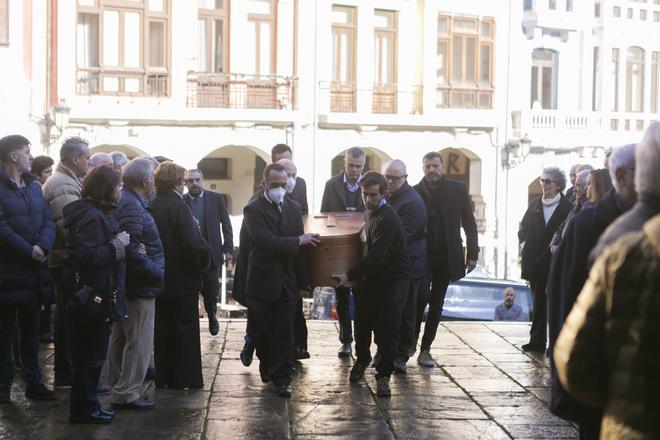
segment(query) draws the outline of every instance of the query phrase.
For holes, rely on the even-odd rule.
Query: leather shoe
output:
[[[28,385],[25,392],[25,396],[29,399],[45,401],[53,401],[57,399],[56,395],[53,391],[48,389],[42,384]]]
[[[349,377],[349,381],[352,383],[358,382],[364,378],[365,372],[369,364],[369,363],[364,364],[359,362],[356,362],[351,369]]]
[[[311,357],[309,353],[306,349],[302,348],[296,348],[294,356],[296,360],[308,359]]]
[[[343,358],[347,358],[351,356],[351,345],[350,343],[348,344],[343,344],[338,352],[338,357]]]
[[[116,409],[131,410],[153,410],[155,406],[154,402],[144,397],[141,397],[129,403],[112,403],[112,407]]]
[[[209,327],[209,331],[211,335],[216,336],[219,332],[219,323],[214,313],[208,315]]]
[[[79,416],[70,416],[68,421],[72,424],[109,424],[112,422],[113,418],[107,414],[102,412],[100,411],[96,411],[89,415]]]
[[[528,352],[545,352],[546,348],[544,343],[534,343],[530,342],[521,346],[522,350]]]
[[[249,336],[245,336],[245,343],[243,348],[240,353],[240,358],[243,365],[247,367],[251,365],[253,358],[255,347],[253,342]]]
[[[286,398],[290,398],[292,394],[292,388],[288,385],[282,385],[277,387],[277,394],[279,397]]]

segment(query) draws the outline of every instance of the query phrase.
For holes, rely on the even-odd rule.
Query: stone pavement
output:
[[[293,397],[289,400],[277,398],[271,385],[261,384],[257,358],[250,368],[243,367],[239,359],[245,325],[245,320],[221,321],[221,332],[216,338],[203,331],[202,342],[205,387],[200,391],[153,390],[151,394],[156,402],[156,410],[149,412],[118,412],[113,424],[105,426],[75,426],[67,424],[68,390],[58,390],[58,402],[35,402],[24,399],[22,382],[19,376],[14,385],[11,404],[0,405],[0,439],[219,439],[309,439],[335,437],[369,439],[438,439],[579,438],[575,427],[551,415],[547,409],[550,379],[547,359],[543,356],[524,353],[518,347],[528,339],[529,325],[521,323],[482,323],[442,322],[432,352],[440,367],[422,369],[411,359],[407,374],[392,376],[392,398],[375,397],[375,380],[371,368],[366,380],[354,385],[347,381],[353,360],[337,358],[338,334],[336,323],[325,321],[308,321],[311,359],[304,360],[295,379]],[[52,346],[42,345],[46,382],[52,384]],[[206,329],[206,321],[200,327]]]

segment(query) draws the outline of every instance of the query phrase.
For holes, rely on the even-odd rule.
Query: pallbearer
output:
[[[338,287],[347,287],[363,278],[366,284],[358,298],[358,306],[355,320],[356,334],[356,349],[357,359],[350,373],[350,381],[355,382],[361,380],[371,360],[370,348],[372,331],[378,333],[378,348],[381,358],[376,366],[377,392],[378,396],[391,396],[389,382],[393,369],[394,356],[398,346],[398,327],[408,290],[410,270],[410,263],[407,255],[403,225],[395,209],[388,204],[385,199],[387,185],[384,176],[371,170],[363,176],[360,182],[362,193],[362,199],[367,210],[365,216],[366,254],[360,262],[346,273],[332,275],[338,282]]]

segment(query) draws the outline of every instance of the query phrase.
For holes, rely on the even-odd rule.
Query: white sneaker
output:
[[[436,366],[436,364],[434,360],[431,356],[430,354],[430,350],[424,350],[422,351],[421,351],[417,359],[418,364],[421,366],[428,367],[432,367]]]

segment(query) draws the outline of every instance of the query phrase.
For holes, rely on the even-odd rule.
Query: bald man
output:
[[[288,156],[275,161],[285,167],[288,175],[287,188],[287,193],[289,197],[300,205],[302,215],[308,215],[308,206],[306,190],[306,184],[305,180],[297,176],[297,167],[291,159],[290,152]]]
[[[97,152],[91,156],[89,160],[89,164],[90,168],[92,168],[104,165],[108,165],[112,166],[114,165],[112,157],[108,154],[103,152]]]
[[[407,291],[402,292],[402,310],[399,328],[398,349],[395,354],[394,365],[395,373],[406,374],[406,361],[416,352],[415,332],[418,297],[423,296],[424,289],[428,275],[428,268],[426,244],[427,211],[424,203],[418,192],[408,184],[406,167],[403,161],[396,159],[387,164],[384,173],[387,186],[387,201],[398,213],[404,228],[407,252],[412,268],[410,282]]]
[[[514,303],[516,294],[512,287],[507,287],[504,292],[504,298],[503,303],[498,305],[495,310],[493,321],[527,321],[528,319],[524,315],[521,307]]]

